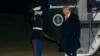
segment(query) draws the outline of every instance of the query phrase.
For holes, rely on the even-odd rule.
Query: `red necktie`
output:
[[[66,16],[65,19],[66,22],[68,20],[68,16]]]

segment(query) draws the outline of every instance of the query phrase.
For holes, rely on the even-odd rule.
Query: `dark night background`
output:
[[[30,41],[31,34],[30,36],[31,33],[28,18],[29,20],[29,16],[28,15],[30,10],[32,6],[32,0],[0,0],[0,38],[1,42],[3,39],[3,41],[10,40],[19,40],[19,39],[23,40],[27,39],[25,40],[29,39]]]
[[[32,6],[32,0],[0,0],[0,12],[6,13],[19,14],[24,14],[28,13],[30,9]]]

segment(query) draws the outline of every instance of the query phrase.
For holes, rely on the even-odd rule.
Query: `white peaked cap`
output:
[[[40,6],[33,8],[34,12],[36,10],[41,10],[41,6]]]

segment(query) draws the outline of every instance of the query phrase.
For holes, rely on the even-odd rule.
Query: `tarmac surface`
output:
[[[32,50],[31,46],[30,41],[26,40],[19,40],[17,41],[12,41],[4,42],[0,43],[0,56],[33,56],[32,53],[33,55]],[[60,52],[58,52],[58,46],[54,43],[50,42],[46,40],[44,40],[43,43],[44,43],[43,48],[43,52],[42,56],[64,56],[64,53]],[[93,56],[100,56],[100,51],[99,51]]]

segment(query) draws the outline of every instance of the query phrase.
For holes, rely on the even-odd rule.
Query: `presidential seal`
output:
[[[61,14],[55,14],[53,17],[53,24],[56,26],[61,26],[63,22],[63,18]]]

